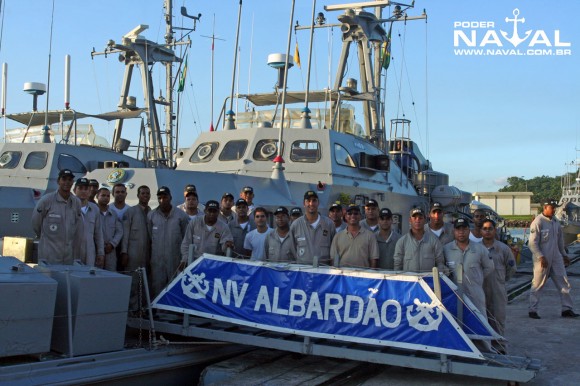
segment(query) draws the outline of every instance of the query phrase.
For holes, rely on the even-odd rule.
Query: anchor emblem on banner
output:
[[[513,44],[514,47],[516,47],[528,38],[531,34],[531,30],[525,31],[525,37],[521,39],[518,34],[518,30],[517,25],[518,22],[525,23],[525,18],[518,19],[520,12],[518,8],[513,10],[514,19],[510,19],[509,17],[504,18],[506,23],[513,22],[513,33],[511,38],[508,38],[508,34],[502,30],[500,30],[501,33],[506,40]]]
[[[200,299],[205,297],[209,290],[209,282],[205,278],[205,273],[197,274],[192,275],[189,271],[183,278],[181,282],[181,286],[183,291],[183,294],[190,298],[195,300]],[[196,290],[195,292],[192,290]]]
[[[442,319],[442,317],[440,309],[436,307],[434,303],[428,304],[430,303],[420,302],[417,298],[414,301],[415,306],[411,305],[407,306],[407,312],[406,314],[409,325],[419,331],[425,332],[437,330]],[[412,314],[414,307],[417,313]],[[434,311],[436,315],[435,319],[432,315]],[[422,319],[426,321],[426,323],[421,323]]]

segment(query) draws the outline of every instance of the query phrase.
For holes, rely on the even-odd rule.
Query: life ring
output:
[[[111,184],[115,184],[121,182],[125,177],[126,173],[124,169],[122,169],[116,168],[110,172],[107,178],[107,183]]]
[[[211,145],[207,144],[202,146],[201,146],[197,152],[199,159],[203,159],[202,160],[206,158],[212,153],[212,149]]]
[[[0,167],[3,167],[10,163],[12,160],[12,154],[10,153],[4,153],[0,158]]]
[[[266,143],[260,148],[260,153],[264,158],[268,158],[272,156],[276,153],[277,149],[276,143],[272,142],[268,142],[270,143]]]

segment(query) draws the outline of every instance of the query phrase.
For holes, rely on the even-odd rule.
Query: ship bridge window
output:
[[[233,141],[229,141],[224,147],[221,153],[220,152],[219,160],[223,161],[227,161],[238,160],[242,158],[246,150],[248,144],[248,140],[235,140]]]
[[[338,144],[335,144],[335,160],[337,164],[351,167],[356,167],[355,161],[354,160],[347,150],[342,146]]]
[[[0,169],[12,169],[16,167],[21,159],[22,153],[18,151],[5,151],[0,157]]]
[[[269,161],[273,160],[276,156],[278,152],[278,141],[275,139],[267,139],[261,140],[256,144],[253,154],[253,159],[259,161]]]
[[[57,166],[59,170],[68,169],[75,173],[82,174],[86,174],[87,170],[83,163],[80,160],[73,156],[68,154],[63,153],[59,155]]]
[[[48,152],[44,151],[34,151],[28,155],[24,164],[24,168],[27,169],[40,170],[44,168],[47,164]]]
[[[320,143],[317,141],[295,141],[292,145],[292,147],[290,155],[290,159],[294,162],[299,162],[314,163],[319,161],[321,157]]]
[[[211,160],[215,154],[219,146],[218,142],[207,142],[199,145],[189,160],[192,163],[196,163],[207,162]]]

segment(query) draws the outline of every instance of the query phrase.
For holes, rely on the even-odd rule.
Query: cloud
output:
[[[498,186],[500,186],[502,187],[507,185],[507,177],[500,177],[498,178],[493,180],[493,183]]]

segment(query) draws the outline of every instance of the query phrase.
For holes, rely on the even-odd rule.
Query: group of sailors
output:
[[[507,301],[506,282],[516,271],[516,261],[510,248],[497,239],[495,222],[479,209],[473,212],[473,230],[465,218],[457,218],[453,224],[444,221],[444,212],[440,203],[432,202],[428,214],[420,207],[411,208],[409,214],[410,231],[401,236],[393,226],[393,214],[389,208],[379,208],[377,201],[369,199],[362,208],[353,204],[344,207],[338,203],[330,204],[327,217],[319,213],[319,198],[315,190],[304,193],[303,208],[278,207],[273,212],[275,228],[268,227],[268,210],[254,204],[254,189],[249,186],[244,187],[237,198],[230,192],[223,193],[220,201],[210,200],[201,206],[195,185],[188,184],[183,190],[184,202],[174,207],[169,187],[161,186],[156,193],[158,205],[154,210],[149,205],[151,194],[149,187],[142,185],[137,190],[138,204],[131,207],[125,204],[127,192],[123,183],[113,186],[112,192],[106,187],[100,187],[97,181],[79,177],[74,184],[74,174],[65,168],[58,175],[58,191],[42,196],[32,216],[33,227],[39,238],[38,258],[52,264],[71,264],[77,258],[87,265],[128,273],[134,276],[129,310],[139,309],[141,300],[139,293],[141,281],[136,273],[138,267],[148,267],[152,297],[158,295],[179,271],[192,261],[206,253],[263,261],[376,269],[388,271],[429,272],[436,267],[451,278],[483,314],[488,316],[490,324],[500,335],[504,335]],[[534,276],[534,309],[530,308],[530,317],[537,316],[537,303],[546,278],[554,276],[544,268],[543,282]],[[570,302],[565,304],[562,316],[575,316]],[[496,351],[505,352],[505,344],[493,341]],[[572,315],[564,315],[568,309]]]

